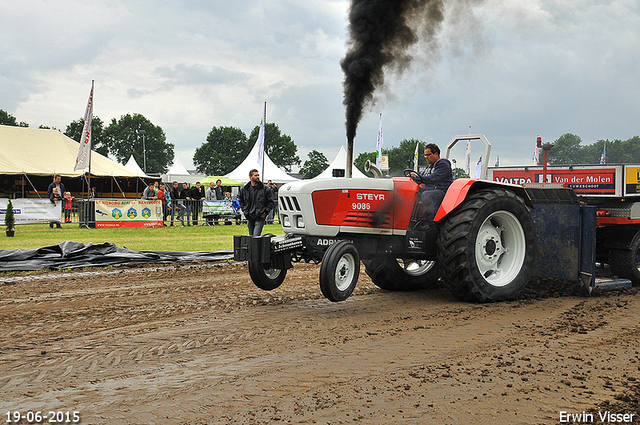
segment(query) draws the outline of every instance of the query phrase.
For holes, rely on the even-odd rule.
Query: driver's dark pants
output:
[[[425,219],[429,221],[433,221],[435,217],[437,211],[444,197],[445,192],[439,189],[426,189],[421,194],[421,200],[424,208],[425,214]]]

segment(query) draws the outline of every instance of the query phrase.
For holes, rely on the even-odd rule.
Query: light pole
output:
[[[145,141],[146,131],[141,129],[137,131],[138,134],[143,136],[143,170],[146,174],[146,150]]]

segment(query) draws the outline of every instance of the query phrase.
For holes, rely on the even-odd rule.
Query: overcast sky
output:
[[[340,62],[346,53],[348,1],[329,0],[159,1],[20,1],[4,3],[0,21],[0,107],[33,127],[44,125],[61,129],[84,114],[92,78],[95,82],[94,113],[106,123],[127,113],[140,113],[164,130],[184,166],[191,167],[194,150],[202,144],[213,126],[235,126],[248,134],[260,121],[263,101],[268,103],[267,121],[274,122],[295,141],[302,162],[312,148],[323,152],[331,162],[346,138]],[[364,113],[355,142],[356,153],[374,151],[380,112],[382,116],[385,147],[397,146],[402,139],[414,138],[437,143],[443,148],[456,134],[483,133],[492,144],[491,165],[499,154],[501,165],[530,164],[537,134],[549,142],[568,132],[579,135],[586,145],[601,139],[627,139],[640,133],[640,8],[638,0],[459,0],[446,2],[445,20],[437,39],[438,49],[432,54],[420,43],[412,49],[413,67],[400,76],[387,75],[386,88],[380,91],[376,103]],[[473,162],[482,152],[481,146],[473,145]],[[467,13],[457,13],[462,2],[471,6]],[[453,154],[460,162],[465,157],[462,147]]]

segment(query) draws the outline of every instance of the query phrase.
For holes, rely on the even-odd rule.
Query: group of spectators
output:
[[[221,181],[219,178],[215,183],[211,182],[208,189],[205,191],[201,183],[197,182],[191,187],[185,182],[181,184],[174,180],[170,187],[166,187],[164,183],[154,182],[149,184],[143,192],[142,199],[151,200],[162,200],[163,216],[164,223],[170,215],[170,226],[174,226],[174,217],[180,222],[182,226],[197,226],[199,222],[199,215],[202,210],[202,200],[229,200],[230,194],[224,192]],[[206,224],[211,225],[213,224],[218,225],[218,218],[206,217]]]

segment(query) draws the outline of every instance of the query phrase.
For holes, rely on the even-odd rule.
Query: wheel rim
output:
[[[406,274],[413,276],[421,276],[431,270],[435,266],[435,261],[431,261],[410,259],[398,259],[398,263],[403,269]]]
[[[339,291],[343,291],[347,290],[350,286],[353,280],[355,272],[355,260],[353,255],[349,253],[345,253],[340,259],[335,270],[335,282],[336,286]]]
[[[497,211],[488,216],[481,226],[477,234],[475,246],[475,253],[476,263],[479,271],[486,281],[493,286],[499,287],[507,285],[518,275],[524,262],[526,250],[526,240],[523,228],[519,220],[511,213],[507,211]]]
[[[271,280],[276,280],[280,274],[281,272],[281,270],[279,269],[275,269],[272,268],[268,269],[264,269],[265,276]]]

